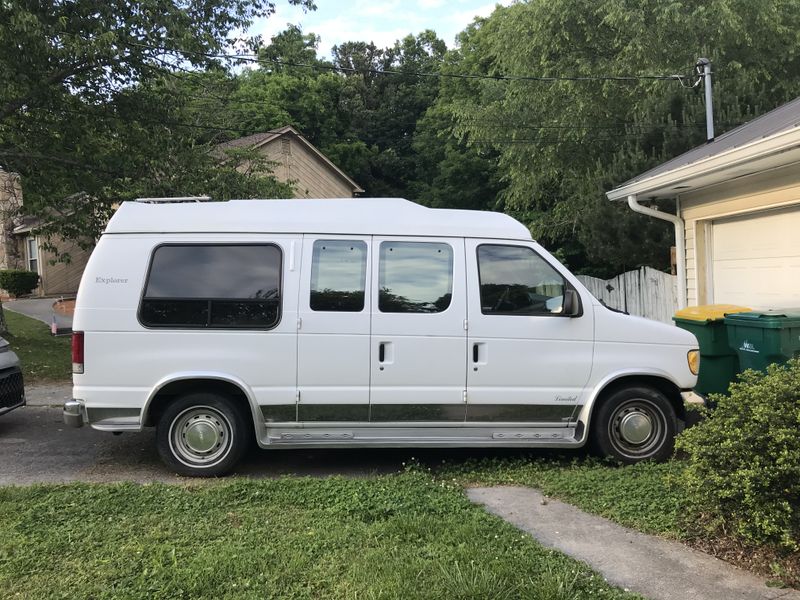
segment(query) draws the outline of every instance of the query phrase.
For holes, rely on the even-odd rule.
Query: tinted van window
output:
[[[444,311],[450,306],[453,286],[453,250],[448,244],[423,242],[382,242],[380,246],[379,285],[379,311],[387,313],[435,313]]]
[[[166,245],[158,247],[154,252],[140,311],[140,319],[146,326],[161,327],[272,328],[278,323],[280,310],[281,252],[276,245]]]
[[[531,315],[542,314],[557,314],[562,312],[565,284],[563,277],[531,248],[518,246],[492,245],[480,245],[478,249],[481,309],[483,314]]]
[[[367,256],[367,246],[365,242],[356,240],[316,240],[313,246],[310,298],[310,308],[315,311],[361,312],[364,308]]]

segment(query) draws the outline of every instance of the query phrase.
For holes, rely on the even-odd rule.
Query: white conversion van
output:
[[[167,466],[184,475],[214,476],[231,470],[253,438],[263,448],[362,447],[581,447],[588,442],[604,454],[628,463],[669,457],[684,411],[681,393],[695,385],[699,362],[696,339],[685,330],[608,310],[531,237],[527,228],[504,214],[425,208],[404,199],[275,200],[184,203],[124,203],[108,224],[82,277],[74,318],[73,358],[74,398],[64,406],[65,423],[118,433],[156,426],[158,449]]]

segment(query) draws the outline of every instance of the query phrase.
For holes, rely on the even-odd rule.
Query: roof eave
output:
[[[752,142],[716,155],[685,165],[649,178],[613,189],[606,193],[607,198],[612,201],[627,199],[630,195],[647,196],[665,188],[689,183],[695,178],[715,173],[719,174],[748,162],[754,161],[787,151],[800,145],[800,127],[795,127]]]

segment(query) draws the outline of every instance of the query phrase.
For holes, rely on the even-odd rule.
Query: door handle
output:
[[[385,343],[380,343],[379,346],[379,356],[378,358],[380,363],[383,363],[385,360]]]
[[[472,355],[474,364],[479,362],[479,344],[474,342],[473,346],[473,350]]]

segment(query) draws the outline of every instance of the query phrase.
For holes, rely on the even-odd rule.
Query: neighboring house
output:
[[[34,293],[41,296],[66,296],[75,294],[91,250],[82,249],[77,243],[57,238],[51,238],[48,242],[34,235],[33,231],[40,223],[39,219],[24,215],[20,210],[23,205],[22,192],[17,175],[0,170],[0,217],[3,223],[0,232],[0,269],[19,269],[37,272],[40,276],[39,286]],[[58,249],[56,254],[44,248],[48,243]],[[66,256],[70,257],[68,261],[63,260]]]
[[[634,178],[607,193],[609,200],[626,200],[633,210],[673,222],[676,228],[677,266],[680,303],[686,305],[721,303],[742,305],[762,309],[800,307],[800,126],[800,102],[798,98],[719,137]],[[644,207],[638,201],[673,197],[677,202],[677,216]]]
[[[47,242],[58,250],[57,255],[45,249],[46,242],[34,234],[41,221],[29,216],[22,216],[22,192],[17,175],[0,170],[0,269],[25,269],[40,273],[40,284],[35,293],[41,296],[68,296],[76,293],[91,250],[84,250],[76,243],[53,237]],[[293,128],[288,126],[276,130],[253,135],[228,142],[217,147],[218,152],[230,148],[253,148],[275,165],[273,174],[280,181],[290,183],[294,186],[297,197],[332,198],[352,197],[365,191]],[[57,257],[69,255],[70,260],[65,262]]]
[[[289,126],[267,132],[254,134],[218,145],[215,150],[220,153],[233,148],[247,148],[257,150],[264,158],[273,163],[272,172],[277,180],[294,185],[296,197],[303,198],[343,198],[352,197],[365,192],[362,188],[301,135],[297,130]]]

